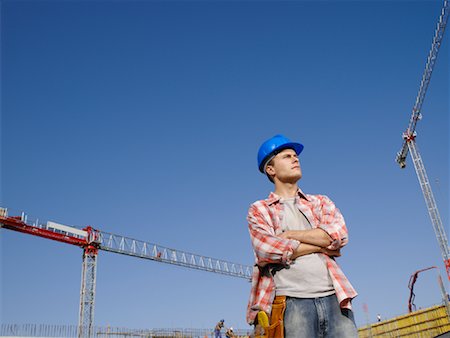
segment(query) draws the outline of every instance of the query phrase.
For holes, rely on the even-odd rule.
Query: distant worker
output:
[[[217,338],[222,338],[221,331],[221,330],[224,326],[224,319],[221,319],[216,325],[214,331],[214,337]]]
[[[227,338],[231,338],[235,337],[233,330],[233,328],[231,327],[228,329],[227,330],[225,334]]]
[[[274,190],[267,199],[256,201],[250,206],[247,218],[250,236],[256,260],[252,278],[252,285],[247,312],[247,322],[256,326],[260,321],[267,330],[269,337],[302,338],[322,337],[327,338],[357,338],[358,334],[351,308],[351,300],[358,295],[334,259],[342,254],[340,250],[348,243],[348,233],[343,216],[332,201],[326,196],[305,194],[298,186],[298,181],[303,177],[298,156],[304,148],[302,144],[293,142],[282,135],[276,135],[263,143],[258,150],[258,168],[274,185]],[[333,165],[324,159],[324,165],[329,166]]]

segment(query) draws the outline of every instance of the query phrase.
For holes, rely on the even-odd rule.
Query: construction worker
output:
[[[224,326],[224,319],[221,319],[216,325],[214,331],[214,337],[217,338],[222,338],[221,331],[221,330]]]
[[[233,327],[231,327],[227,329],[225,335],[227,338],[231,338],[235,337],[233,330]]]
[[[256,260],[252,278],[252,287],[248,305],[247,318],[248,324],[265,327],[267,337],[304,338],[318,337],[339,338],[352,338],[358,336],[350,301],[358,295],[335,260],[341,253],[341,248],[348,243],[348,235],[343,216],[333,203],[327,196],[305,194],[298,186],[298,181],[303,177],[298,156],[304,148],[302,144],[291,141],[283,135],[276,135],[263,143],[258,150],[258,168],[274,185],[274,191],[266,199],[257,201],[250,206],[247,218],[251,240]],[[271,319],[267,324],[264,319]]]

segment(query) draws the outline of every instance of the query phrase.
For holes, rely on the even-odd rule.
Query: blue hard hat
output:
[[[275,155],[282,150],[287,149],[293,149],[297,155],[301,153],[304,147],[302,144],[293,142],[284,136],[280,134],[278,134],[267,140],[260,146],[257,159],[258,161],[258,167],[260,172],[264,173],[264,167],[267,161],[271,156]]]

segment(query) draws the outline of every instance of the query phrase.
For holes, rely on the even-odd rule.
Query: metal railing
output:
[[[165,328],[143,329],[133,329],[118,327],[103,327],[95,326],[92,331],[91,338],[126,338],[135,337],[158,338],[166,337],[181,338],[195,338],[214,337],[213,330],[209,329],[181,328]],[[65,337],[69,338],[74,337],[78,337],[78,325],[26,324],[1,324],[0,331],[0,337]],[[248,338],[252,330],[249,328],[248,330],[240,329],[235,329],[234,332],[237,338]],[[221,336],[225,336],[224,331]]]

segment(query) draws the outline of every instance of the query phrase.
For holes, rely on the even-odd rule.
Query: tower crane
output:
[[[407,130],[403,134],[403,144],[401,150],[397,153],[396,160],[401,168],[405,168],[408,151],[410,152],[419,182],[423,193],[427,208],[442,255],[447,273],[447,276],[450,281],[450,256],[447,238],[444,229],[437,206],[428,178],[423,162],[416,143],[416,127],[417,123],[422,117],[421,110],[434,67],[443,38],[449,15],[449,5],[448,0],[444,0],[441,12],[424,71],[415,103],[413,107],[412,112]]]
[[[82,272],[78,329],[78,337],[91,337],[93,332],[97,261],[98,251],[102,250],[175,265],[251,280],[252,267],[244,265],[164,247],[159,245],[98,230],[88,226],[82,229],[49,221],[44,224],[36,220],[31,222],[24,212],[19,216],[8,216],[8,209],[0,207],[0,227],[19,232],[49,239],[77,246],[83,249]]]

